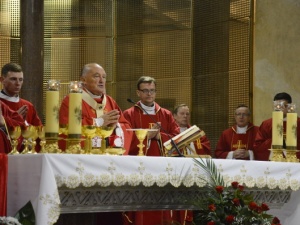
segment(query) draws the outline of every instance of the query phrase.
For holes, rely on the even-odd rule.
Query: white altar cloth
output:
[[[184,186],[188,188],[194,185],[201,187],[205,185],[204,181],[199,179],[200,171],[191,158],[153,157],[125,156],[87,155],[55,154],[37,154],[33,155],[9,155],[8,190],[8,215],[13,215],[30,200],[33,204],[36,216],[36,225],[47,225],[54,224],[58,219],[60,212],[60,199],[58,193],[59,187],[66,187],[70,189],[74,189],[80,187],[107,187],[112,185],[117,187],[142,185],[146,187],[150,187],[156,185],[162,188],[167,185],[171,185],[175,187]],[[281,219],[281,224],[298,225],[300,220],[300,209],[299,205],[300,191],[300,163],[287,163],[252,161],[213,159],[217,167],[224,177],[225,181],[229,183],[233,181],[237,181],[250,188],[254,187],[264,189],[282,189],[280,190],[292,189],[293,191],[291,200],[281,208],[281,210],[276,209],[272,211],[275,215]]]

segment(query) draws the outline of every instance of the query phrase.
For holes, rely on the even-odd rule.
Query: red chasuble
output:
[[[42,126],[42,123],[32,103],[24,99],[19,98],[19,101],[17,102],[12,101],[8,100],[11,98],[3,99],[5,98],[1,98],[1,101],[8,105],[11,110],[16,111],[24,105],[26,105],[28,106],[28,110],[26,118],[26,120],[29,125],[38,126]],[[19,144],[18,149],[21,152],[24,146],[21,146],[23,141],[23,137],[21,136],[18,140]],[[40,143],[40,139],[37,139],[37,143],[35,149],[38,153],[39,152],[41,147],[39,143]],[[2,96],[4,95],[0,95],[0,97]]]
[[[129,150],[129,148],[133,134],[132,131],[128,131],[126,130],[131,128],[129,123],[125,118],[121,110],[115,101],[110,96],[106,95],[106,103],[103,110],[107,112],[112,111],[110,110],[117,109],[120,113],[119,123],[121,126],[122,130],[124,134],[124,147],[126,150],[125,155],[127,155]],[[97,118],[96,110],[92,108],[88,103],[83,100],[82,103],[82,125],[93,125],[94,123],[93,118]],[[60,108],[59,117],[59,123],[64,125],[68,124],[68,116],[69,96],[66,96],[63,100]],[[116,139],[116,134],[114,133],[110,138],[110,144],[112,147],[115,137]],[[65,145],[60,142],[60,147],[61,149],[65,149]]]
[[[236,125],[224,131],[223,132],[218,142],[216,147],[215,154],[216,158],[221,158],[225,159],[230,151],[233,151],[237,149],[253,150],[253,146],[256,134],[258,130],[258,127],[253,125],[254,124],[250,123],[249,122],[247,130],[245,134],[238,134]],[[242,158],[245,160],[249,160],[249,158]]]
[[[141,108],[140,103],[137,104],[140,106],[134,106],[124,111],[124,115],[126,119],[130,122],[132,128],[140,128],[149,129],[154,125],[155,121],[160,123],[162,128],[160,132],[161,139],[157,140],[155,139],[147,140],[147,137],[144,141],[144,145],[147,147],[144,147],[144,154],[148,156],[164,156],[165,154],[164,149],[162,144],[170,139],[170,137],[173,137],[179,134],[180,130],[174,119],[172,114],[169,110],[162,108],[155,102],[155,109],[156,115],[151,115],[145,114]],[[133,140],[131,144],[129,154],[132,155],[137,155],[139,150],[138,146],[139,142],[135,134]]]
[[[7,128],[13,128],[17,126],[25,126],[24,120],[23,119],[17,112],[10,109],[5,103],[1,102],[1,107],[2,115],[5,121]],[[9,153],[11,150],[11,144],[9,138],[9,136],[3,131],[6,130],[5,127],[1,127],[4,128],[0,130],[0,153]]]
[[[17,111],[18,109],[24,105],[27,105],[28,107],[28,111],[26,119],[27,123],[34,126],[41,126],[42,124],[42,123],[32,103],[26,100],[20,98],[19,101],[20,102],[13,102],[2,98],[1,101],[5,103],[5,104],[9,106],[9,108],[13,110],[13,111]]]
[[[254,154],[255,160],[268,161],[270,153],[269,149],[271,149],[272,145],[272,120],[270,117],[270,119],[263,121],[261,125],[260,126],[255,139],[254,148],[253,150]],[[297,121],[297,149],[299,149],[300,143],[300,118],[298,118]],[[284,135],[286,132],[286,121],[284,121],[283,124],[283,129]],[[300,152],[297,152],[297,158],[300,159]]]
[[[154,122],[154,120],[161,123],[161,127],[165,130],[160,130],[161,140],[150,139],[148,143],[147,137],[144,141],[144,154],[148,156],[165,156],[163,145],[162,144],[166,141],[180,133],[180,130],[174,119],[172,114],[169,110],[162,108],[157,104],[155,102],[155,110],[156,114],[150,116],[144,113],[141,108],[140,103],[137,104],[140,106],[134,106],[124,111],[124,115],[126,119],[131,123],[132,128],[150,128]],[[128,212],[124,213],[125,217],[125,224],[144,225],[168,224],[172,221],[171,214],[171,210],[164,210],[162,211],[146,211]],[[129,154],[132,155],[137,155],[139,150],[137,146],[139,142],[135,135],[134,136],[130,149]],[[164,132],[168,132],[168,134]]]

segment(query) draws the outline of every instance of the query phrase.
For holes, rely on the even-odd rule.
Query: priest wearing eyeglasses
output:
[[[136,93],[140,100],[140,101],[130,108],[124,111],[124,116],[130,123],[132,128],[141,128],[148,129],[150,128],[156,131],[149,131],[147,137],[144,141],[144,155],[149,156],[165,156],[163,145],[163,143],[180,133],[180,130],[173,117],[172,113],[168,110],[159,106],[155,101],[156,93],[156,81],[153,77],[143,76],[138,79]],[[162,224],[167,221],[171,221],[171,210],[164,210],[162,211],[146,211],[128,212],[124,213],[125,217],[125,224],[144,225]],[[138,145],[139,143],[138,139],[135,137],[132,142],[129,153],[131,155],[137,155],[139,151]]]
[[[236,123],[235,125],[223,131],[220,137],[215,150],[215,154],[216,158],[231,159],[254,160],[253,150],[253,146],[256,134],[258,130],[258,126],[254,126],[250,121],[251,115],[250,109],[245,105],[240,105],[236,108],[234,116]]]

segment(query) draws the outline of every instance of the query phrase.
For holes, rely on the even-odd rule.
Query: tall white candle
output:
[[[59,111],[59,91],[52,91],[50,90],[46,92],[46,116],[45,129],[45,133],[58,133],[59,129],[58,113]]]
[[[272,148],[274,149],[278,149],[282,148],[283,144],[283,112],[281,111],[273,111],[272,116]]]
[[[59,128],[59,93],[60,81],[56,80],[49,80],[47,84],[48,91],[46,93],[46,111],[45,132],[45,136],[48,137],[52,137],[56,138],[58,136]]]
[[[286,144],[287,148],[291,147],[292,148],[297,146],[297,113],[287,113],[287,117],[286,132]]]
[[[82,121],[81,115],[82,111],[82,94],[80,93],[70,93],[69,96],[69,116],[68,125],[69,123],[68,129],[68,133],[69,137],[80,137],[82,124],[81,125]]]

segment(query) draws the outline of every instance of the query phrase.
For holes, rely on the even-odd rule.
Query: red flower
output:
[[[280,220],[276,217],[274,217],[272,221],[272,225],[275,224],[280,224]]]
[[[211,212],[215,211],[216,209],[215,205],[214,204],[210,204],[208,207]]]
[[[223,192],[224,188],[223,186],[216,186],[215,188],[217,192],[221,194]]]
[[[269,206],[267,204],[263,203],[262,202],[261,207],[263,211],[268,211],[269,210]]]
[[[244,190],[244,186],[242,185],[240,185],[237,187],[241,190],[239,191],[243,191]]]
[[[239,185],[239,183],[235,181],[231,183],[232,187],[235,189],[237,189]]]
[[[233,215],[229,215],[225,218],[226,222],[228,222],[230,225],[234,220],[234,216]]]
[[[235,206],[239,206],[240,204],[240,200],[238,198],[234,198],[232,201]]]
[[[208,225],[215,225],[215,222],[213,221],[211,221],[206,224]]]
[[[260,214],[261,212],[262,214],[263,210],[261,206],[257,206],[257,208],[253,210]]]
[[[256,210],[258,206],[257,205],[255,202],[250,202],[248,206],[250,210]]]

